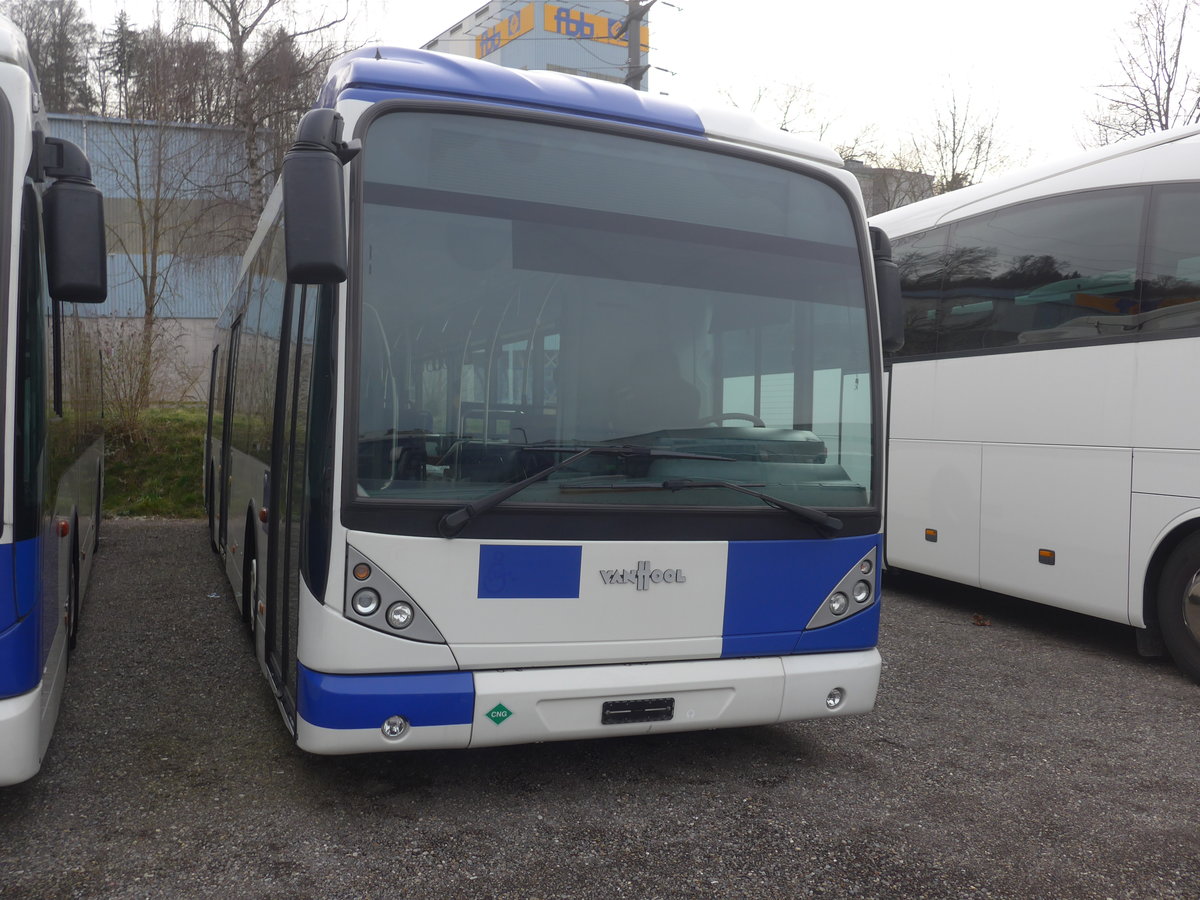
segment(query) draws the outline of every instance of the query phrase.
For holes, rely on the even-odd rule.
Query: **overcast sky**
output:
[[[713,103],[726,91],[746,105],[762,85],[791,84],[809,91],[819,121],[830,123],[827,140],[842,143],[869,129],[876,144],[890,148],[927,129],[952,90],[976,113],[996,117],[997,132],[1017,162],[1037,162],[1072,153],[1088,135],[1087,116],[1096,109],[1096,87],[1117,78],[1117,40],[1124,35],[1141,0],[1007,0],[1002,4],[961,0],[858,0],[846,3],[776,0],[660,0],[651,13],[651,91]],[[399,45],[419,46],[485,4],[482,0],[351,0],[356,41],[372,38]],[[139,26],[152,21],[157,0],[79,0],[101,30],[121,6]],[[759,113],[772,120],[774,110],[764,105]],[[161,0],[163,10],[175,7],[175,0]],[[325,0],[328,8],[341,10],[340,2]],[[311,8],[320,8],[320,0],[308,0]]]

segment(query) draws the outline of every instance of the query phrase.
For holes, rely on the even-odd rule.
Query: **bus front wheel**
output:
[[[1157,597],[1157,609],[1164,643],[1176,665],[1195,681],[1200,682],[1200,532],[1186,537],[1168,559],[1159,582]]]

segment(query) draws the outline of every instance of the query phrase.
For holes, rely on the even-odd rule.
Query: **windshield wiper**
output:
[[[471,520],[489,511],[512,496],[556,472],[593,453],[626,456],[661,456],[676,459],[694,459],[724,461],[733,461],[731,457],[680,452],[658,448],[629,445],[598,445],[581,448],[566,446],[546,446],[537,445],[527,448],[539,451],[564,452],[577,451],[567,458],[536,472],[531,476],[502,488],[443,516],[438,522],[437,531],[444,538],[454,538]]]
[[[675,479],[662,482],[662,488],[673,491],[701,488],[725,488],[756,497],[771,506],[791,513],[817,526],[828,538],[843,528],[843,521],[816,508],[795,504],[738,483],[720,480]]]

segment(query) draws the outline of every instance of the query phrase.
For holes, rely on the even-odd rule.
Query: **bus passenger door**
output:
[[[318,299],[318,288],[289,285],[284,305],[278,376],[276,387],[268,509],[265,662],[287,720],[294,725],[296,706],[296,651],[300,581],[299,564],[313,348],[313,327]]]
[[[239,316],[231,328],[225,378],[225,394],[223,400],[220,459],[216,482],[219,494],[218,533],[217,541],[219,550],[224,554],[228,544],[229,497],[231,486],[231,446],[232,442],[235,386],[234,381],[243,319]]]

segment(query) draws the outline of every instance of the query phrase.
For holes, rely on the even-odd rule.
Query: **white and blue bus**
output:
[[[1200,425],[1192,410],[1200,379],[1200,125],[1123,142],[885,213],[872,220],[891,235],[903,283],[906,342],[890,359],[887,562],[895,566],[1134,626],[1143,653],[1160,653],[1164,645],[1181,669],[1200,681]]]
[[[83,154],[71,143],[46,136],[46,119],[24,37],[11,22],[0,16],[0,417],[4,438],[0,445],[0,778],[0,786],[31,778],[39,769],[56,721],[66,676],[68,654],[77,638],[81,607],[99,534],[103,448],[98,345],[82,327],[74,304],[102,302],[107,290],[102,202]]]
[[[405,49],[372,46],[335,63],[315,109],[305,116],[216,332],[206,477],[210,530],[284,718],[302,749],[323,753],[466,747],[771,723],[872,710],[877,688],[882,457],[880,300],[899,331],[898,282],[885,236],[869,233],[856,183],[830,151],[731,113],[702,112],[618,85]]]

